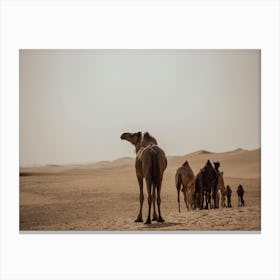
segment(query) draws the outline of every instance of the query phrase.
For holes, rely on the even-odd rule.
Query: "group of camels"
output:
[[[167,166],[167,159],[163,150],[158,145],[156,139],[147,132],[127,133],[122,134],[120,138],[129,142],[135,146],[136,157],[135,164],[136,173],[138,181],[140,193],[139,199],[140,203],[140,207],[138,215],[135,222],[143,222],[142,214],[142,210],[144,198],[143,187],[143,183],[144,177],[146,182],[148,197],[148,216],[145,224],[150,224],[152,221],[165,222],[161,215],[161,186],[164,172]],[[188,210],[193,209],[198,209],[219,208],[219,203],[223,207],[231,207],[231,195],[232,191],[229,186],[225,187],[223,177],[223,172],[219,171],[220,163],[214,161],[214,168],[209,159],[196,176],[194,174],[187,160],[182,166],[178,168],[175,177],[176,186],[178,195],[178,207],[180,213],[180,191],[183,192],[185,204]],[[243,197],[244,191],[243,186],[239,184],[237,192],[239,201],[237,206],[245,206]],[[151,207],[153,203],[153,215],[151,221]],[[156,201],[157,203],[158,213],[156,210]],[[227,206],[225,201],[227,197]]]

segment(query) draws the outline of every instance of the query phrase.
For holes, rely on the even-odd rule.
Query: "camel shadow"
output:
[[[157,229],[163,228],[177,226],[183,224],[181,223],[169,222],[165,222],[163,223],[152,223],[148,225],[144,225],[146,226],[143,228],[148,229],[154,229],[159,228]]]

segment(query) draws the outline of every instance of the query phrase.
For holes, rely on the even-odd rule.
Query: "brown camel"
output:
[[[185,162],[182,166],[178,168],[175,177],[175,182],[177,190],[178,196],[178,203],[179,213],[180,211],[180,191],[182,191],[184,195],[184,199],[187,209],[193,208],[194,185],[194,174],[190,166],[189,165],[188,161],[185,161]]]
[[[226,194],[226,190],[223,177],[223,172],[220,172],[219,170],[218,183],[217,187],[218,189],[218,195],[220,202],[221,207],[226,207],[225,200]]]
[[[226,190],[227,203],[227,207],[231,208],[232,207],[231,202],[231,197],[232,191],[229,185],[227,185]]]
[[[148,203],[149,207],[147,219],[145,223],[150,225],[151,221],[150,217],[151,211],[151,205],[153,201],[153,221],[156,220],[159,222],[165,222],[161,215],[160,205],[161,203],[161,187],[163,176],[164,171],[167,165],[167,160],[164,152],[157,144],[157,140],[147,132],[143,133],[139,132],[137,133],[123,133],[120,138],[129,142],[135,146],[136,152],[136,159],[135,163],[136,173],[139,185],[140,193],[140,210],[135,222],[143,222],[142,215],[142,208],[144,199],[143,188],[143,179],[145,178],[147,188],[148,198]],[[156,213],[155,201],[157,195],[158,217]]]

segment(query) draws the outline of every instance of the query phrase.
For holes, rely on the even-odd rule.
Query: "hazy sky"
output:
[[[41,164],[83,163],[114,159],[124,156],[134,156],[134,150],[128,142],[120,140],[121,133],[128,132],[148,131],[157,138],[159,144],[165,151],[167,155],[183,155],[197,150],[204,149],[216,152],[231,150],[238,148],[252,149],[260,147],[260,50],[21,50],[19,54],[20,88],[20,165]]]

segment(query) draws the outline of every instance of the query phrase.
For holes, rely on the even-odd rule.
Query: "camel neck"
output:
[[[136,151],[136,155],[138,153],[141,148],[141,145],[140,144],[136,144],[135,147]]]

